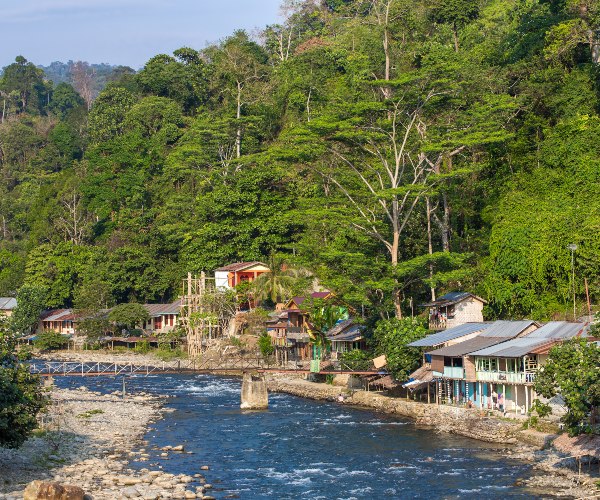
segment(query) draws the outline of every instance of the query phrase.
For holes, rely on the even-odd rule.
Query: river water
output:
[[[418,427],[412,421],[338,404],[314,401],[283,394],[269,394],[270,409],[262,412],[244,412],[240,410],[240,379],[201,375],[162,375],[154,377],[134,377],[126,379],[127,391],[146,391],[170,396],[165,405],[173,410],[149,429],[146,438],[150,443],[146,448],[151,455],[148,462],[131,462],[133,468],[161,468],[167,472],[192,474],[202,472],[214,488],[210,493],[217,498],[278,499],[480,498],[534,498],[533,494],[512,484],[531,473],[528,465],[503,457],[499,449],[469,438],[437,433],[433,430]],[[77,387],[84,385],[95,391],[108,392],[122,389],[122,378],[65,378],[56,380],[63,387]],[[183,444],[192,454],[169,453],[169,460],[159,457],[161,451],[152,447]],[[210,465],[210,471],[200,471],[200,465]]]

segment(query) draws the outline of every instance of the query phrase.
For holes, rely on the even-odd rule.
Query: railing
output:
[[[499,383],[509,383],[516,384],[533,383],[535,379],[535,373],[520,373],[498,372],[488,372],[476,371],[476,379],[479,381]]]
[[[443,375],[446,378],[460,379],[464,379],[464,368],[462,367],[446,367],[445,365]]]
[[[447,321],[444,319],[440,320],[429,320],[429,329],[432,330],[443,330],[447,328]]]

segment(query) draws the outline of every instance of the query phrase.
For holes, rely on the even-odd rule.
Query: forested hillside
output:
[[[562,318],[572,309],[571,244],[575,244],[575,283],[579,312],[585,312],[585,277],[593,303],[600,298],[600,211],[599,4],[596,0],[289,0],[285,23],[266,27],[257,41],[240,30],[213,47],[179,49],[171,55],[155,55],[136,75],[126,71],[102,91],[89,108],[69,83],[50,84],[35,65],[19,58],[4,70],[0,83],[2,114],[0,139],[0,296],[13,294],[25,283],[42,288],[47,307],[69,306],[84,290],[104,290],[108,302],[167,300],[177,296],[184,273],[208,270],[238,260],[266,260],[271,254],[283,254],[291,263],[308,268],[345,303],[374,317],[408,313],[435,290],[465,289],[488,299],[488,317]]]

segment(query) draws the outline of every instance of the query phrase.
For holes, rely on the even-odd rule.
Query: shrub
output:
[[[56,350],[64,348],[68,343],[68,338],[65,336],[57,332],[52,330],[41,332],[34,341],[34,346],[39,349],[45,351]]]
[[[149,352],[150,352],[151,348],[150,344],[147,340],[143,340],[139,342],[138,342],[135,348],[134,349],[135,352],[145,354]]]
[[[273,354],[275,350],[270,337],[266,332],[265,332],[260,335],[258,342],[259,347],[260,351],[263,356],[269,356]]]
[[[368,370],[372,368],[372,354],[369,352],[356,349],[354,350],[343,353],[340,360],[342,364],[352,370],[364,371]]]

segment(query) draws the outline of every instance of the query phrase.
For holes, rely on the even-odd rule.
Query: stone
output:
[[[36,480],[28,484],[23,494],[23,500],[84,500],[85,491],[78,486],[64,485],[54,482]]]
[[[131,486],[122,490],[121,489],[121,494],[127,498],[135,498],[139,496],[139,492],[138,491],[135,487]]]
[[[204,495],[203,497],[202,495],[202,500],[216,500],[216,498],[212,496],[208,495]]]
[[[209,466],[208,465],[204,465],[200,467],[200,470],[209,470]]]
[[[185,494],[185,498],[188,499],[196,499],[197,497],[196,493],[190,491],[186,491]]]
[[[212,489],[212,485],[210,484],[205,484],[203,485],[204,489]]]
[[[125,477],[122,482],[126,486],[130,486],[139,484],[142,482],[141,479],[132,477]]]
[[[183,452],[184,450],[184,446],[182,445],[177,445],[179,446],[172,447],[171,450],[177,452]]]

